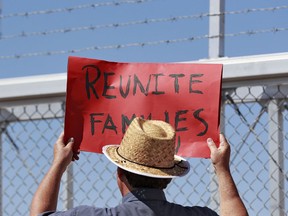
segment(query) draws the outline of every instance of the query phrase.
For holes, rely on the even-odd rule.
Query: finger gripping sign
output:
[[[176,154],[185,157],[201,157],[206,158],[210,157],[210,151],[205,140],[210,137],[217,142],[219,134],[219,122],[222,70],[222,65],[218,64],[171,63],[122,63],[75,57],[69,57],[68,66],[65,123],[65,141],[74,136],[76,150],[102,153],[102,146],[109,144],[119,144],[127,128],[133,119],[137,116],[147,119],[154,119],[163,120],[171,124],[176,132]]]

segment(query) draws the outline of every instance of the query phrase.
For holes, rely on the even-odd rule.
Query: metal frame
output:
[[[215,59],[205,59],[197,61],[192,61],[188,63],[219,64],[223,64],[223,88],[233,88],[243,84],[251,86],[267,84],[271,85],[281,83],[283,84],[288,83],[288,53],[283,53],[262,55],[235,57],[230,58],[226,57]],[[64,99],[66,94],[66,73],[61,73],[57,74],[53,74],[36,76],[18,77],[16,78],[0,79],[0,99],[1,97],[0,107],[24,102],[25,104],[34,103],[34,101],[59,101],[59,99]]]

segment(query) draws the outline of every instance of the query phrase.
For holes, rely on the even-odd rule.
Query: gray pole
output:
[[[209,59],[223,57],[224,55],[224,40],[225,20],[225,14],[224,16],[225,8],[225,0],[210,0],[210,6],[209,15],[210,13],[209,22]]]
[[[2,14],[2,0],[0,0],[0,40],[2,37],[2,24],[1,26],[2,22],[2,16],[1,18]]]
[[[64,174],[62,178],[63,186],[63,193],[62,197],[63,201],[63,208],[66,209],[64,210],[73,208],[73,163],[71,163],[67,168],[67,169]]]
[[[3,215],[2,201],[4,194],[3,195],[2,185],[3,179],[3,175],[2,170],[3,172],[2,165],[3,162],[1,161],[3,160],[2,153],[2,139],[3,129],[5,126],[3,122],[0,122],[0,175],[1,177],[0,182],[1,180],[0,185],[0,196],[1,194],[0,201],[0,215]]]
[[[63,208],[65,209],[69,209],[73,208],[73,199],[74,191],[73,184],[74,186],[73,169],[73,163],[70,163],[70,164],[67,168],[62,178],[63,186],[63,193],[62,197],[63,201]],[[62,113],[64,117],[65,113],[65,108],[66,110],[65,104],[66,103],[62,102]]]
[[[285,211],[284,204],[285,197],[284,190],[284,164],[284,140],[283,133],[284,129],[283,122],[283,116],[280,104],[280,100],[276,99],[272,99],[274,100],[269,101],[268,109],[269,119],[269,152],[271,156],[269,164],[269,169],[270,175],[269,173],[270,187],[270,215],[277,216],[284,216],[285,214],[284,209]]]
[[[209,206],[212,209],[218,212],[219,214],[219,208],[220,204],[219,199],[220,201],[218,186],[219,186],[218,183],[217,177],[216,177],[213,165],[211,163],[210,167],[211,173],[211,181],[209,186],[211,194]],[[222,92],[222,97],[220,111],[220,132],[224,134],[225,134],[225,100],[224,98],[225,92]]]

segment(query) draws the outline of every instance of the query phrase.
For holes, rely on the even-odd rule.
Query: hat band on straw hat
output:
[[[174,163],[174,165],[170,167],[165,167],[153,166],[145,164],[142,164],[128,159],[121,155],[118,150],[120,148],[118,147],[116,148],[116,152],[122,159],[123,157],[123,159],[135,164],[151,168],[162,169],[172,169],[176,167],[174,166],[177,166],[184,169],[188,169],[188,167],[185,167],[179,165],[184,161],[182,160],[178,161],[180,162]]]

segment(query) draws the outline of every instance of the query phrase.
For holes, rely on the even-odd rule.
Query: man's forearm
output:
[[[57,203],[60,185],[61,179],[63,172],[62,168],[58,165],[52,165],[40,184],[35,194],[34,195],[31,205],[30,214],[30,216],[35,216],[46,211],[55,211],[57,207]]]
[[[240,197],[237,189],[230,172],[229,170],[222,171],[218,170],[216,170],[219,184],[220,202],[220,208],[221,216],[231,215],[236,216],[247,216],[248,214],[244,205]]]

